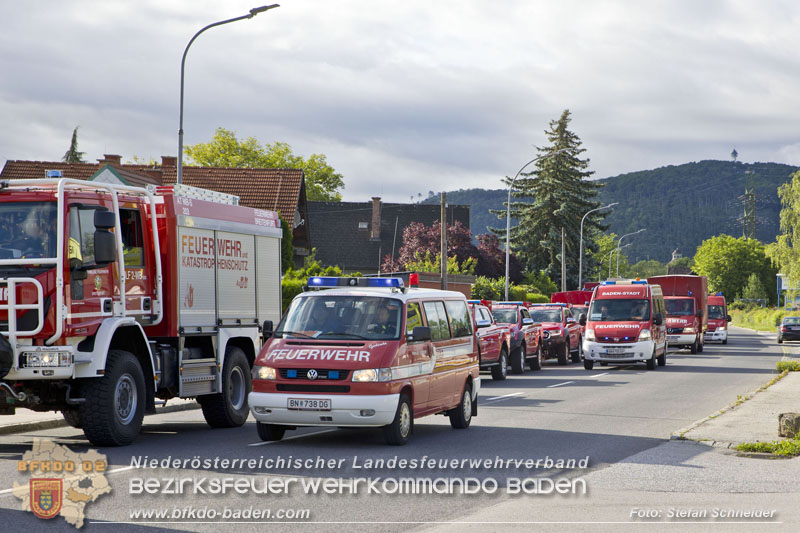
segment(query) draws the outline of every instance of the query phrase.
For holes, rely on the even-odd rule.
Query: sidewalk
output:
[[[68,426],[61,413],[56,412],[37,412],[26,409],[17,408],[15,415],[0,416],[0,435],[5,435]],[[195,400],[172,399],[165,404],[159,407],[157,402],[156,410],[158,414],[201,408]]]
[[[671,439],[693,440],[699,443],[722,448],[731,448],[738,444],[746,442],[768,442],[787,439],[778,436],[778,417],[780,413],[800,412],[800,372],[789,372],[786,376],[770,386],[745,395],[746,399],[735,402],[713,414],[673,433]],[[762,331],[750,330],[760,335],[775,337],[775,333]],[[783,360],[797,359],[797,355],[785,352]]]

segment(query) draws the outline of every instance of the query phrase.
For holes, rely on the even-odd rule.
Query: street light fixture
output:
[[[523,170],[532,163],[566,152],[568,149],[560,149],[560,150],[539,156],[526,163],[519,170],[514,177],[509,185],[508,192],[506,227],[505,260],[505,300],[509,301],[509,268],[510,246],[510,213],[511,193],[515,181]]]
[[[580,229],[579,252],[579,281],[577,289],[580,290],[582,289],[582,263],[583,241],[583,225],[585,220],[587,216],[593,212],[613,207],[613,206],[618,205],[618,201],[601,207],[599,207],[591,210],[584,214],[581,221]]]
[[[213,27],[222,25],[240,20],[253,18],[254,16],[267,10],[279,7],[279,3],[274,5],[263,6],[251,9],[247,15],[237,17],[213,23],[204,27],[195,34],[188,43],[184,51],[181,62],[180,91],[180,116],[178,138],[177,184],[182,184],[183,141],[184,89],[184,78],[185,62],[188,51],[191,45],[200,34]]]
[[[611,278],[612,264],[612,257],[615,252],[619,254],[620,250],[629,246],[631,246],[631,242],[619,248],[613,249],[612,250],[609,254],[609,272],[608,276],[609,280]],[[618,272],[617,275],[618,277]]]
[[[617,251],[618,251],[617,258],[617,278],[619,275],[619,258],[620,260],[619,253],[621,240],[626,237],[629,236],[633,235],[646,231],[646,230],[647,229],[643,228],[635,232],[629,233],[624,235],[618,240],[618,244]]]

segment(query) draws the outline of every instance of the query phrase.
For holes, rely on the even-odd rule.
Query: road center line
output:
[[[333,432],[339,429],[330,429],[327,430],[305,434],[292,436],[293,437],[284,438],[279,441],[265,441],[254,443],[248,444],[249,447],[258,446],[278,443],[296,439],[302,438]]]
[[[553,388],[558,387],[572,383],[574,383],[574,381],[567,381],[567,382],[556,384],[546,387],[547,388]]]
[[[487,402],[492,401],[507,399],[516,396],[522,395],[525,393],[521,392],[516,392],[518,393],[511,393],[506,395],[490,398],[486,400]]]

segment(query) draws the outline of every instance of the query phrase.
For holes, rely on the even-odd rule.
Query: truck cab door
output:
[[[120,209],[120,225],[121,229],[124,255],[124,267],[126,288],[125,303],[126,315],[132,316],[145,326],[152,321],[152,309],[155,296],[155,279],[154,254],[149,251],[153,250],[152,233],[145,230],[143,220],[147,205],[138,204],[128,204]]]

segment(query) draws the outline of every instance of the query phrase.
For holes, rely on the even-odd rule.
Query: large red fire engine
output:
[[[239,206],[237,197],[185,186],[142,188],[66,179],[20,180],[0,184],[0,414],[13,414],[16,406],[39,411],[62,411],[69,424],[81,428],[94,445],[126,445],[139,434],[144,414],[154,412],[156,399],[197,398],[207,422],[213,427],[240,427],[248,416],[247,396],[251,389],[251,369],[262,342],[261,329],[280,319],[280,225],[277,213]]]

